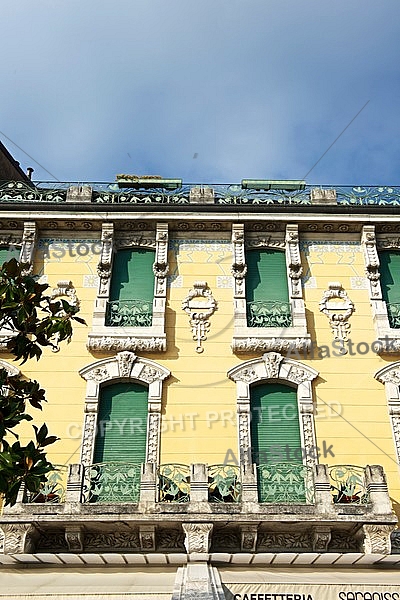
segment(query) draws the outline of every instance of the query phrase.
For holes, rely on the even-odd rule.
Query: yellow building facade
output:
[[[0,186],[1,248],[17,247],[41,282],[49,283],[49,294],[78,305],[87,326],[75,325],[72,341],[55,352],[45,349],[42,359],[17,366],[6,350],[6,335],[2,332],[0,364],[39,381],[49,401],[35,421],[44,421],[61,440],[49,448],[48,457],[60,467],[51,499],[45,492],[38,500],[21,492],[16,507],[5,507],[0,523],[3,533],[3,571],[10,579],[9,597],[22,598],[28,578],[37,599],[48,589],[53,597],[80,597],[185,598],[250,598],[252,594],[305,598],[363,598],[396,599],[400,592],[400,537],[396,532],[400,498],[400,323],[396,316],[396,302],[388,303],[380,264],[383,251],[396,255],[400,250],[399,196],[395,190],[366,188],[315,189],[281,182],[277,188],[269,182],[231,186],[172,186],[168,181],[139,180],[105,186],[54,186],[5,183]],[[150,309],[114,296],[116,255],[125,252],[135,261],[135,253],[153,252],[152,269],[144,274],[154,288]],[[113,396],[106,426],[101,418],[106,389],[127,384],[145,390],[147,411],[145,419],[133,403],[126,417],[112,417]],[[123,451],[135,455],[142,434],[144,458],[135,470]],[[250,267],[250,252],[258,252],[259,272]],[[260,389],[260,414],[254,412],[255,391]],[[267,276],[265,298],[257,295]],[[22,579],[20,565],[33,567]],[[58,585],[51,581],[52,571],[60,577]],[[278,301],[272,291],[288,293]],[[393,292],[398,274],[386,288]]]

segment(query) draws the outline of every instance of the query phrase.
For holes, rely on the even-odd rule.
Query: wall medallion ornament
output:
[[[202,342],[206,340],[210,327],[209,317],[217,310],[217,303],[208,287],[207,282],[203,281],[196,281],[184,300],[182,304],[182,309],[190,316],[190,325],[192,330],[193,338],[197,343],[196,352],[201,353],[203,352]]]
[[[348,296],[346,291],[342,287],[340,282],[330,282],[328,289],[324,293],[320,305],[320,311],[327,316],[334,336],[334,340],[339,342],[339,350],[342,355],[347,354],[348,350],[345,348],[345,344],[348,340],[348,336],[350,329],[349,319],[352,315],[355,309],[353,303]]]

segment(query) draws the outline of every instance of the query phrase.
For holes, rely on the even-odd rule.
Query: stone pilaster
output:
[[[156,464],[152,462],[147,462],[142,465],[141,481],[140,494],[140,502],[150,502],[154,503],[156,501],[156,497],[157,481],[156,482],[157,473]]]
[[[382,466],[378,465],[367,465],[365,471],[365,481],[368,491],[370,501],[372,505],[372,510],[374,514],[392,514],[393,512],[387,485],[386,477]]]
[[[315,502],[316,510],[320,513],[328,513],[333,511],[333,500],[330,489],[330,480],[329,476],[328,465],[322,464],[316,464],[314,467],[314,482]]]
[[[208,502],[208,474],[207,465],[202,463],[191,464],[190,491],[190,502]]]
[[[82,487],[83,475],[84,468],[82,464],[69,464],[69,470],[66,489],[66,502],[78,503],[81,502]]]

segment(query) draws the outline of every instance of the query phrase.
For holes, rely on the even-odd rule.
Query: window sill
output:
[[[96,327],[96,330],[89,333],[87,345],[88,350],[93,352],[130,351],[163,352],[167,349],[165,332],[158,327],[104,327]]]
[[[267,352],[271,351],[282,352],[290,351],[305,354],[311,349],[311,339],[305,328],[301,327],[290,327],[286,328],[276,327],[242,327],[236,329],[232,341],[232,350],[239,353],[260,352]]]

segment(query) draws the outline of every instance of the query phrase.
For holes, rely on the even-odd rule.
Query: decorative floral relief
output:
[[[196,281],[186,297],[182,303],[182,309],[189,315],[193,338],[197,342],[196,351],[201,354],[204,350],[201,343],[207,339],[207,334],[210,328],[209,318],[217,309],[217,304],[208,286],[206,281]]]

